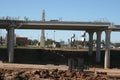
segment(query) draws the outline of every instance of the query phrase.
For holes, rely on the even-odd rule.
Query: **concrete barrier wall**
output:
[[[33,64],[47,64],[64,65],[64,64],[67,65],[68,58],[84,58],[84,64],[87,65],[91,65],[93,66],[97,64],[95,58],[96,60],[96,54],[94,53],[96,53],[94,50],[93,55],[88,55],[87,53],[89,52],[85,51],[65,51],[55,50],[51,50],[35,49],[15,49],[14,58],[14,63],[18,63]],[[120,50],[111,50],[111,67],[120,67],[119,61],[120,59],[120,53],[119,55]],[[0,49],[0,61],[7,62],[8,62],[8,58],[7,49]],[[105,54],[104,50],[102,51],[101,52],[101,62],[97,65],[99,65],[103,66],[104,64],[104,52]]]

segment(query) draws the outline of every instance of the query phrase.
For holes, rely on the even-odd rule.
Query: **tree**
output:
[[[29,45],[33,45],[33,43],[31,39],[29,39],[28,42]]]
[[[39,42],[39,41],[35,39],[32,41],[34,45],[38,44]]]
[[[54,43],[52,42],[56,42],[55,41],[51,39],[47,39],[45,43],[45,45],[48,45]]]
[[[35,39],[33,40],[29,39],[28,42],[29,45],[35,45],[39,43],[39,41]]]

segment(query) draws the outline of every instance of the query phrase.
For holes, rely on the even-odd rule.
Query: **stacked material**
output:
[[[100,73],[99,71],[99,73],[95,73],[90,71],[86,71],[82,72],[74,71],[72,72],[68,70],[64,70],[52,69],[53,70],[45,69],[0,69],[0,80],[106,80],[115,79],[119,79],[116,77],[111,77],[106,75],[108,74],[104,72]]]

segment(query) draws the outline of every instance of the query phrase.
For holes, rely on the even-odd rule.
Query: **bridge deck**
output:
[[[0,20],[0,27],[1,29],[5,29],[9,27],[8,26],[12,25],[10,24],[14,24],[18,27],[14,27],[17,29],[42,29],[57,30],[90,30],[103,29],[108,28],[109,25],[110,27],[110,23],[108,22],[72,22],[68,21],[70,22],[64,21],[44,21],[46,22],[38,21],[21,21],[15,20],[17,21],[13,20]]]

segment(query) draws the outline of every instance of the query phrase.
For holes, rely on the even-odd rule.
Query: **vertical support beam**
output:
[[[41,35],[40,42],[40,46],[41,48],[45,48],[45,37],[44,30],[41,30]]]
[[[72,59],[72,64],[71,62],[72,66],[72,72],[75,68],[75,61],[73,57]]]
[[[75,62],[74,58],[68,58],[68,66],[70,71],[73,71],[75,68]]]
[[[98,31],[96,32],[97,34],[97,40],[96,53],[96,62],[98,62],[98,64],[101,60],[101,54],[100,50],[101,46],[101,35],[102,31]]]
[[[68,58],[68,66],[70,71],[72,71],[72,62],[71,58]]]
[[[78,58],[78,65],[80,68],[81,64],[81,58]]]
[[[41,48],[45,48],[45,32],[43,28],[41,31],[41,32],[40,45]],[[42,16],[42,21],[45,22],[45,11],[43,9]]]
[[[12,26],[10,26],[7,31],[8,31],[7,37],[8,35],[7,39],[7,43],[8,53],[9,61],[11,64],[14,60],[14,27]]]
[[[106,39],[105,43],[106,41],[105,52],[105,57],[104,64],[104,68],[109,68],[110,66],[110,38],[111,30],[107,30],[105,31],[106,35]]]
[[[89,32],[91,31],[88,32],[89,36],[89,50],[88,54],[91,55],[92,54],[93,46],[93,36],[94,32]]]

